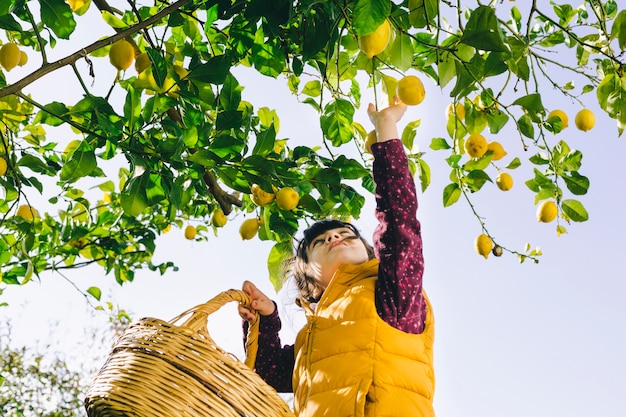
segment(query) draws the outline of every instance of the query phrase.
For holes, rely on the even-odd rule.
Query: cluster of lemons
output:
[[[10,71],[17,66],[21,66],[25,65],[28,61],[28,55],[22,50],[19,47],[16,43],[12,42],[4,43],[0,48],[0,64],[6,71]]]
[[[298,192],[293,187],[284,187],[280,189],[274,189],[272,193],[265,191],[257,184],[251,185],[251,199],[253,203],[260,207],[265,207],[275,202],[275,203],[280,210],[290,211],[296,208],[300,200]],[[239,234],[242,240],[249,240],[255,237],[263,223],[263,218],[254,217],[244,220],[241,224],[239,230]],[[211,224],[215,227],[222,227],[226,225],[228,219],[222,209],[218,208],[213,213],[211,219]],[[191,240],[195,239],[198,230],[192,225],[187,225],[184,231],[185,238]]]

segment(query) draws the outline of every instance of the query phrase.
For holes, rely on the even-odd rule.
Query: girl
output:
[[[416,191],[396,125],[406,111],[406,105],[396,99],[394,103],[379,112],[369,104],[368,114],[377,134],[377,142],[371,146],[374,157],[373,174],[376,185],[376,217],[379,223],[373,235],[374,247],[368,244],[352,224],[334,220],[321,220],[307,229],[297,247],[291,269],[301,295],[297,302],[305,311],[308,323],[299,331],[294,345],[282,346],[278,334],[281,325],[275,303],[248,281],[244,282],[243,289],[252,299],[252,308],[261,315],[256,372],[278,392],[294,392],[294,411],[298,417],[396,416],[432,417],[434,388],[433,356],[434,320],[431,307],[422,288],[423,261],[420,225],[416,217],[417,203]],[[244,320],[253,320],[253,312],[241,306],[238,311]]]

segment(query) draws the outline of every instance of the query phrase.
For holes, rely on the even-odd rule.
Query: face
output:
[[[341,228],[331,229],[317,236],[311,243],[308,248],[308,252],[309,264],[318,271],[320,283],[326,288],[339,266],[345,264],[359,264],[367,261],[369,258],[367,250],[363,242],[355,234],[350,228]]]

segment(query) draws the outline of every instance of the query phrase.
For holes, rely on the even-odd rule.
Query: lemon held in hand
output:
[[[389,43],[391,35],[391,27],[389,22],[387,19],[373,32],[369,34],[360,36],[358,38],[359,49],[370,59],[384,51]]]
[[[424,100],[425,94],[425,90],[422,81],[416,76],[410,75],[402,78],[399,81],[396,88],[396,92],[399,100],[407,105],[419,105]]]

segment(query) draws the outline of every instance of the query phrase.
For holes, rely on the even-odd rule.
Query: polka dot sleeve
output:
[[[407,157],[404,151],[403,145],[398,138],[385,142],[374,144],[372,150],[374,157],[373,175],[376,186],[376,217],[379,223],[374,233],[374,247],[380,263],[376,292],[376,304],[379,315],[389,324],[405,332],[416,334],[423,332],[426,313],[426,303],[422,293],[422,279],[424,264],[422,253],[422,242],[420,224],[416,216],[418,204],[414,180],[409,170]]]

